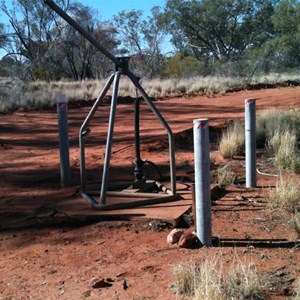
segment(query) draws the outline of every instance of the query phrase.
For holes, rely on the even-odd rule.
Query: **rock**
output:
[[[199,248],[203,246],[199,239],[198,238],[194,233],[183,233],[180,238],[178,244],[180,248],[185,248],[192,249]]]
[[[87,298],[91,296],[91,292],[92,291],[88,290],[82,293],[82,295],[83,297]]]
[[[182,229],[175,229],[177,228],[173,229],[168,235],[167,238],[167,242],[173,244],[178,243],[180,238],[184,232]]]
[[[122,285],[124,290],[127,290],[128,289],[128,285],[126,279],[124,279]]]
[[[92,279],[92,288],[96,289],[99,288],[104,288],[111,287],[112,285],[111,283],[106,281],[103,279],[94,279],[96,278]]]

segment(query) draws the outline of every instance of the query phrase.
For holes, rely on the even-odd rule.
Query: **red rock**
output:
[[[203,246],[202,244],[196,235],[192,233],[183,233],[180,238],[178,244],[180,248],[185,248],[192,249],[199,248]]]

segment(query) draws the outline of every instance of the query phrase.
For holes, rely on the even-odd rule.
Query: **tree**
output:
[[[167,57],[166,64],[164,71],[164,75],[168,77],[173,77],[177,79],[184,78],[191,78],[191,77],[199,75],[199,73],[203,72],[204,67],[203,66],[200,61],[195,58],[195,56],[185,55],[183,55],[180,51],[173,56],[168,58]]]
[[[7,33],[6,35],[4,24],[0,23],[0,50],[2,47],[3,49],[7,41]]]
[[[1,9],[8,17],[11,28],[9,43],[7,50],[9,56],[18,57],[18,60],[22,60],[24,66],[27,66],[26,70],[27,70],[31,78],[34,79],[34,69],[40,66],[45,54],[56,38],[59,32],[59,28],[57,26],[59,18],[47,7],[42,0],[19,0],[13,1],[12,8],[8,9],[5,0],[1,0]],[[68,0],[59,0],[58,4],[65,9],[69,5]]]
[[[57,41],[58,47],[60,51],[53,51],[52,55],[55,56],[57,52],[61,53],[59,58],[58,56],[58,62],[63,60],[63,65],[65,70],[68,70],[70,76],[76,80],[80,80],[88,78],[96,78],[105,76],[108,70],[111,69],[111,64],[109,60],[91,44],[73,28],[69,25],[63,26],[63,27],[63,28]],[[110,24],[102,23],[97,19],[95,11],[88,7],[76,2],[76,3],[70,5],[69,12],[76,21],[88,32],[100,41],[109,51],[113,51],[116,49],[117,45],[115,38],[115,31]]]
[[[153,7],[151,11],[151,15],[144,19],[142,11],[138,10],[133,10],[128,12],[122,11],[113,18],[115,26],[118,30],[118,33],[123,47],[121,50],[122,54],[129,55],[132,57],[132,62],[137,71],[144,76],[151,77],[159,75],[162,71],[164,61],[164,57],[162,53],[162,47],[166,34],[166,33],[160,24],[159,16],[160,16],[160,7]]]
[[[176,39],[178,45],[178,36],[182,35],[189,46],[191,46],[195,54],[198,59],[208,59],[212,58],[217,61],[223,61],[238,60],[242,58],[245,52],[250,48],[262,45],[272,32],[272,24],[270,18],[273,12],[273,2],[269,0],[204,0],[200,1],[194,0],[168,0],[166,5],[165,16],[164,14],[165,23]]]
[[[273,14],[272,19],[274,26],[275,36],[270,42],[269,40],[268,46],[272,48],[272,58],[275,65],[282,69],[288,68],[299,67],[300,63],[300,3],[295,0],[283,0],[276,6],[274,16]]]
[[[87,78],[94,78],[106,75],[109,62],[104,55],[100,53],[83,37],[79,33],[66,23],[41,0],[15,0],[11,9],[8,9],[4,0],[1,0],[1,9],[8,16],[11,29],[10,38],[6,48],[7,55],[11,57],[16,61],[21,62],[21,66],[23,66],[24,76],[33,79],[40,79],[45,80],[58,79],[65,77],[80,80]],[[70,13],[75,20],[90,33],[102,41],[109,50],[116,49],[115,32],[112,27],[98,21],[96,12],[90,8],[77,2],[71,2],[71,0],[58,0],[57,3],[62,9]]]

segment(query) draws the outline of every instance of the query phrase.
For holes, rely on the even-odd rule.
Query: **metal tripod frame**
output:
[[[105,210],[135,207],[150,204],[160,203],[174,200],[176,196],[175,154],[174,143],[174,137],[171,129],[143,88],[139,82],[139,78],[132,73],[128,68],[128,58],[117,58],[109,52],[96,40],[74,20],[60,8],[51,0],[44,1],[48,5],[59,15],[88,40],[115,64],[115,72],[110,76],[86,118],[81,126],[79,135],[80,153],[80,167],[81,189],[81,194],[93,208],[100,210]],[[119,84],[121,75],[127,76],[135,86],[142,97],[168,134],[169,148],[170,178],[171,188],[167,188],[157,181],[149,181],[159,190],[164,193],[152,193],[121,191],[107,191],[108,185],[108,177],[111,154],[113,136]],[[113,83],[113,88],[109,118],[107,139],[101,186],[100,191],[91,190],[87,190],[86,179],[85,154],[85,140],[89,132],[88,126],[102,101]],[[135,105],[135,171],[135,181],[141,184],[146,183],[141,170],[143,162],[140,156],[140,133],[139,110],[139,100],[136,100]],[[134,200],[129,202],[125,202],[106,204],[106,196],[116,197],[133,198],[141,198],[138,200]],[[100,195],[99,201],[94,200],[93,195]]]

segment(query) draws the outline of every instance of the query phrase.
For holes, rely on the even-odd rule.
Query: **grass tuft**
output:
[[[276,110],[272,109],[263,111],[258,114],[256,125],[257,147],[259,148],[263,148],[268,140],[278,132],[279,134],[285,132],[293,132],[298,136],[300,133],[300,114],[299,110],[293,108],[285,111]]]
[[[229,185],[233,184],[236,178],[236,174],[235,173],[231,171],[230,167],[227,165],[220,167],[217,170],[218,185],[222,188],[223,188]]]
[[[295,132],[276,130],[272,136],[269,139],[267,143],[267,147],[274,155],[274,161],[276,166],[281,169],[287,169],[292,171],[296,173],[300,173],[300,158],[298,154],[298,148],[297,137]]]
[[[255,266],[249,265],[245,265],[241,263],[233,263],[226,272],[223,269],[222,265],[219,260],[214,258],[215,259],[206,259],[198,265],[192,264],[182,264],[182,263],[175,267],[173,275],[174,282],[178,293],[185,295],[194,300],[209,300],[213,299],[217,300],[238,299],[265,299],[264,291],[264,286],[262,278],[256,270]]]
[[[227,129],[223,131],[219,146],[219,150],[223,157],[226,158],[231,158],[236,155],[241,153],[243,151],[244,147],[245,140],[244,135],[244,131],[243,126],[239,123],[234,123],[230,125],[229,125]]]
[[[295,291],[293,297],[292,295],[292,300],[300,300],[300,279],[297,279],[296,282],[295,287]]]
[[[292,181],[288,179],[285,179],[281,178],[274,189],[270,189],[268,196],[267,194],[267,199],[268,203],[271,208],[283,208],[290,211],[294,211],[299,207],[300,201],[300,188],[299,184]]]

